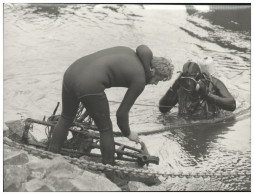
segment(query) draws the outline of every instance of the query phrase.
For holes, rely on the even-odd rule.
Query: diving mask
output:
[[[188,76],[183,76],[182,72],[178,79],[178,84],[185,90],[190,93],[195,92],[193,91],[198,91],[200,87],[199,86],[199,82],[198,84],[199,78],[199,74],[192,74],[194,75],[188,74]]]

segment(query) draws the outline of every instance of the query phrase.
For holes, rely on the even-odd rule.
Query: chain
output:
[[[75,165],[79,167],[79,168],[86,169],[104,171],[112,171],[130,174],[141,177],[157,176],[161,176],[166,178],[170,177],[173,178],[177,177],[182,178],[184,177],[189,178],[193,177],[194,178],[222,177],[229,176],[239,177],[240,176],[250,176],[251,174],[246,172],[242,173],[234,172],[228,172],[206,173],[193,173],[171,172],[157,172],[150,170],[138,169],[120,166],[116,166],[106,165],[99,163],[93,162],[67,156],[61,156],[65,159],[70,163]],[[24,150],[33,155],[43,158],[53,159],[55,157],[60,156],[60,154],[57,154],[30,146],[23,144],[18,143],[13,141],[6,137],[5,137],[3,141],[4,144],[15,148]]]

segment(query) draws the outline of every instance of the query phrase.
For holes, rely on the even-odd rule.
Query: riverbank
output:
[[[100,171],[92,171],[88,169],[84,170],[75,165],[74,165],[69,162],[61,155],[57,155],[53,159],[49,159],[37,157],[39,154],[35,156],[30,154],[26,151],[15,148],[4,144],[4,192],[47,192],[64,191],[62,192],[71,191],[166,191],[165,187],[159,185],[161,182],[156,177],[140,178],[134,176],[130,176],[123,173],[115,173],[110,172],[104,173]],[[11,141],[8,137],[15,137],[15,139],[20,139],[22,135],[17,132],[15,133],[6,127],[4,130],[4,140]],[[89,157],[80,157],[90,161]]]

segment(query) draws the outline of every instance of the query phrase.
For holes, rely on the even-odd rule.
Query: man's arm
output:
[[[234,111],[236,108],[236,104],[235,100],[228,90],[227,89],[223,82],[217,79],[216,80],[215,85],[218,90],[219,94],[220,95],[213,94],[209,92],[207,96],[208,101],[210,101],[214,103],[221,108],[228,111]]]
[[[129,120],[129,116],[128,115],[130,110],[138,96],[139,96],[144,89],[145,85],[144,81],[141,81],[143,79],[137,78],[141,80],[139,81],[133,82],[132,83],[128,89],[119,108],[118,109],[116,114],[117,118],[117,123],[120,129],[124,136],[128,137],[130,134]]]
[[[153,58],[153,54],[151,50],[145,45],[141,45],[136,48],[136,53],[139,58],[141,61],[143,65],[145,71],[146,79],[146,83],[150,83],[149,82],[152,76],[150,71],[151,67],[151,62]]]

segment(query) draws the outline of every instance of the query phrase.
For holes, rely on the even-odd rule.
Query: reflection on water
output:
[[[250,170],[250,52],[250,6],[239,7],[231,6],[226,7],[211,6],[207,13],[187,5],[187,11],[184,5],[95,4],[4,4],[4,121],[30,117],[39,119],[51,115],[56,103],[61,100],[61,85],[63,73],[72,62],[83,56],[104,48],[122,45],[135,49],[139,44],[146,44],[152,49],[155,56],[161,56],[172,59],[175,66],[175,71],[180,70],[187,59],[196,59],[208,55],[213,57],[221,80],[225,83],[229,90],[236,99],[237,105],[236,113],[245,117],[236,117],[235,122],[215,125],[203,125],[199,127],[177,128],[171,129],[170,124],[179,123],[176,115],[168,121],[159,113],[157,105],[160,98],[172,83],[174,78],[170,81],[160,83],[156,86],[147,86],[135,103],[149,105],[149,106],[134,105],[129,114],[131,130],[142,132],[164,128],[169,124],[168,131],[160,134],[141,136],[141,138],[146,144],[150,153],[160,157],[160,166],[150,166],[156,170],[205,172],[228,171],[238,171],[242,173]],[[229,177],[224,178],[200,179],[166,179],[164,182],[167,187],[174,185],[170,190],[217,190],[221,191],[230,190],[250,190],[250,177]],[[115,132],[119,130],[116,123],[115,113],[127,89],[121,88],[105,90],[110,102],[111,116]],[[178,110],[174,107],[173,114]]]
[[[32,13],[40,15],[45,15],[45,17],[54,18],[54,17],[57,18],[60,13],[60,11],[59,11],[61,7],[65,7],[68,5],[60,5],[58,4],[57,6],[53,6],[45,4],[31,4],[27,7],[33,9]]]
[[[205,129],[203,126],[191,127],[181,129],[173,130],[170,131],[172,136],[174,137],[183,148],[186,151],[197,160],[206,158],[209,154],[209,150],[210,148],[212,143],[216,142],[218,138],[221,134],[225,134],[229,129],[227,127],[223,128],[222,124],[217,129],[215,124],[210,126],[206,126]]]
[[[222,26],[228,29],[240,31],[246,31],[250,34],[251,26],[251,20],[250,16],[251,12],[251,8],[250,5],[229,5],[224,4],[220,5],[210,5],[209,7],[209,11],[204,13],[200,13],[196,10],[194,6],[190,5],[187,5],[187,13],[191,15],[197,14],[197,15],[201,16],[206,19],[207,19],[213,24]]]

